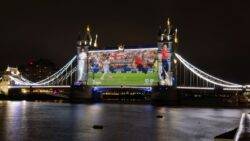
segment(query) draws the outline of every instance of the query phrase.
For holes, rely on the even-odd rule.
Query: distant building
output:
[[[18,68],[12,67],[7,67],[6,72],[5,70],[4,75],[8,75],[19,76],[20,74],[20,70],[19,72]]]
[[[10,77],[19,79],[21,78],[21,74],[19,70],[18,69],[18,68],[11,67],[7,67],[6,70],[5,70],[0,78],[0,94],[7,94],[8,92],[8,86],[11,85],[15,85],[19,83],[16,83],[11,79],[12,78]]]
[[[51,75],[56,71],[56,67],[54,63],[49,60],[45,59],[41,59],[37,60],[31,60],[27,62],[28,63],[19,67],[21,72],[24,77],[34,82],[45,78]]]

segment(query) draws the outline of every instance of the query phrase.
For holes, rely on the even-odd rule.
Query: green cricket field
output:
[[[124,73],[120,72],[114,73],[104,73],[100,72],[96,73],[90,72],[88,74],[88,85],[107,86],[122,86],[120,85],[127,86],[148,86],[157,85],[158,81],[159,81],[158,76],[158,72],[156,71],[154,72],[147,72],[149,73],[138,72],[134,73],[130,72]]]

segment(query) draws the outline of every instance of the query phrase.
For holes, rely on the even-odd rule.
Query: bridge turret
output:
[[[172,27],[169,17],[167,20],[167,34],[170,34],[172,29]]]
[[[164,40],[164,36],[165,36],[164,32],[161,26],[159,26],[158,33],[158,42],[162,42]]]
[[[177,45],[178,41],[178,29],[176,27],[174,37],[174,43],[176,43]]]
[[[98,46],[98,36],[96,33],[95,37],[94,42],[91,33],[91,29],[89,25],[84,28],[84,32],[79,34],[78,40],[77,43],[77,82],[81,82],[85,84],[87,83],[88,77],[88,51],[92,48],[97,48]]]
[[[77,42],[76,43],[77,53],[78,55],[81,51],[83,43],[82,45],[82,43],[83,39],[81,31],[78,36]]]
[[[158,51],[159,77],[162,85],[166,85],[171,86],[173,85],[174,75],[174,53],[176,50],[176,45],[174,45],[178,43],[177,33],[177,29],[174,30],[169,18],[168,17],[167,22],[167,23],[164,29],[160,28],[158,35],[158,44],[157,42],[158,47]]]
[[[86,30],[84,34],[83,44],[86,46],[89,45],[87,46],[92,46],[92,38],[91,31],[89,25],[86,27]]]
[[[88,49],[92,42],[92,38],[90,34],[90,28],[91,27],[87,26],[83,33],[79,33],[79,35],[77,43],[76,42],[77,48],[77,82],[84,83],[86,84],[87,80],[87,59]]]
[[[85,27],[83,31],[84,32],[79,33],[78,41],[77,42],[77,46],[81,46],[81,50],[83,47],[87,52],[90,49],[97,48],[98,46],[98,34],[95,34],[95,38],[94,39],[91,33],[91,29],[89,25]]]
[[[97,48],[98,46],[98,34],[96,34],[94,44],[93,42],[93,47]]]

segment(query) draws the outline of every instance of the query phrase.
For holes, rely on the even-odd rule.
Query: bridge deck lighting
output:
[[[23,94],[27,94],[28,92],[28,90],[26,89],[21,89],[21,91]]]

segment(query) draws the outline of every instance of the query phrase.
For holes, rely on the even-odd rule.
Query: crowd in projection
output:
[[[90,67],[91,71],[95,73],[100,72],[108,73],[111,72],[111,73],[118,72],[135,72],[140,71],[146,73],[153,70],[155,66],[156,68],[157,50],[127,50],[123,51],[115,50],[117,51],[112,51],[94,52],[90,53],[89,62]]]
[[[146,73],[151,72],[156,70],[157,66],[157,49],[133,49],[129,50],[116,50],[110,51],[94,52],[90,52],[89,55],[89,67],[90,71],[96,73],[101,72],[105,73],[126,72],[141,72]],[[169,55],[167,50],[162,50],[162,56],[164,68],[168,69],[167,68],[167,63],[168,62],[164,63],[164,59],[167,60]]]

